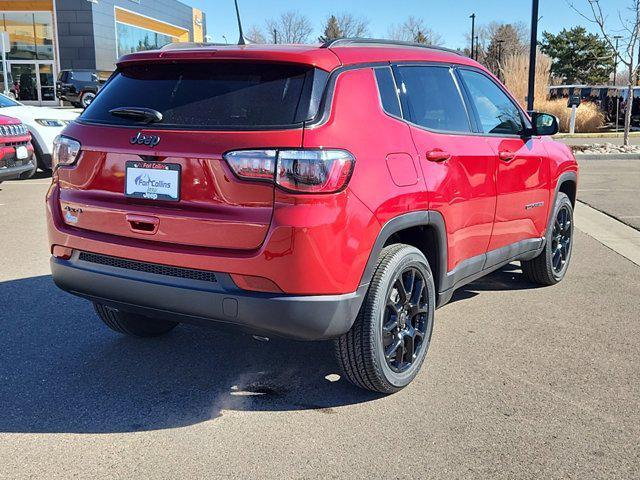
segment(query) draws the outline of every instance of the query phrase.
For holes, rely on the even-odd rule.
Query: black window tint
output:
[[[484,133],[499,134],[520,134],[523,130],[523,123],[520,111],[498,85],[484,75],[474,71],[461,69],[460,73],[466,85],[479,117],[480,123]]]
[[[96,75],[92,72],[80,71],[74,71],[76,72],[71,72],[72,74],[72,79],[78,81],[86,82],[90,82],[94,81],[94,76]]]
[[[468,116],[462,99],[449,68],[445,67],[421,66],[400,67],[403,81],[403,88],[406,92],[413,122],[424,127],[435,130],[459,132],[469,132],[470,128]]]
[[[401,117],[401,109],[394,79],[390,68],[387,67],[383,68],[376,68],[375,71],[381,102],[384,110],[391,115]]]
[[[306,108],[302,99],[305,77],[311,68],[299,65],[252,64],[212,62],[204,63],[165,64],[155,63],[133,65],[120,70],[101,92],[80,117],[84,121],[118,125],[138,125],[133,119],[112,116],[109,111],[117,107],[142,107],[154,109],[163,115],[162,121],[153,127],[208,129],[231,127],[286,126],[296,123],[296,111]],[[305,89],[307,110],[309,107],[309,89]]]

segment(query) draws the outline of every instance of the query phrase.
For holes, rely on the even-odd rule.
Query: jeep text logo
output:
[[[131,144],[146,145],[150,147],[154,147],[160,143],[160,137],[152,135],[144,135],[139,132],[129,140]]]

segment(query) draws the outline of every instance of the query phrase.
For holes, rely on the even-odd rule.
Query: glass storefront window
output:
[[[37,58],[40,60],[54,60],[53,41],[54,34],[53,29],[52,16],[50,12],[36,12],[34,15],[34,26]]]
[[[53,25],[52,14],[49,12],[6,12],[1,15],[0,19],[2,22],[1,28],[9,33],[11,45],[11,50],[7,55],[7,60],[53,60],[54,56],[53,49]]]
[[[170,43],[178,42],[178,38],[174,37],[149,30],[117,22],[117,40],[118,56],[130,53],[147,50],[156,49]]]
[[[28,60],[36,58],[35,38],[34,33],[33,13],[8,12],[3,15],[4,19],[4,29],[9,33],[11,45],[11,49],[7,56],[8,60]]]

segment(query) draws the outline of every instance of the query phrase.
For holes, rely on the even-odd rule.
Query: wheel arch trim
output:
[[[555,211],[555,206],[560,189],[563,184],[567,182],[573,182],[576,187],[576,198],[573,203],[577,200],[577,172],[572,170],[570,171],[566,171],[560,174],[557,179],[554,190],[553,202],[549,206],[549,212],[548,217],[547,228],[545,233],[548,232],[552,224],[554,209]]]
[[[360,282],[360,287],[369,284],[374,275],[377,264],[378,257],[384,246],[391,236],[402,231],[413,227],[426,226],[433,228],[436,233],[436,238],[438,242],[436,256],[438,264],[437,266],[437,276],[439,277],[434,279],[439,290],[445,284],[447,269],[447,242],[445,222],[441,213],[434,210],[422,210],[407,213],[394,217],[385,223],[379,233],[373,246]]]

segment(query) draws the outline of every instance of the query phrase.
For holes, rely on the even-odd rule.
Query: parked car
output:
[[[31,138],[28,129],[20,120],[2,115],[0,115],[0,183],[6,180],[11,180],[21,178],[30,178],[37,170],[36,160],[33,154],[33,148],[30,142]]]
[[[569,148],[547,137],[557,132],[557,118],[541,112],[528,116],[497,79],[480,64],[453,51],[408,44],[344,39],[317,46],[192,47],[126,55],[119,60],[117,72],[76,122],[68,125],[55,143],[53,185],[48,194],[48,227],[53,279],[60,288],[92,301],[99,317],[114,331],[140,337],[166,334],[180,322],[231,325],[264,337],[276,335],[305,340],[333,339],[346,378],[360,387],[388,394],[403,388],[417,375],[430,345],[435,308],[447,303],[456,289],[511,262],[520,261],[525,276],[534,283],[551,286],[565,277],[572,253],[573,218],[578,166]]]
[[[54,139],[62,130],[67,124],[77,118],[78,113],[65,109],[58,109],[43,107],[25,105],[17,101],[0,94],[0,113],[19,119],[22,123],[26,125],[32,137],[32,142],[39,168],[48,172],[51,168],[51,157]]]
[[[92,70],[63,70],[59,73],[56,85],[56,96],[61,100],[70,102],[73,106],[77,107],[86,108],[94,98],[100,88],[110,76],[111,72]]]

